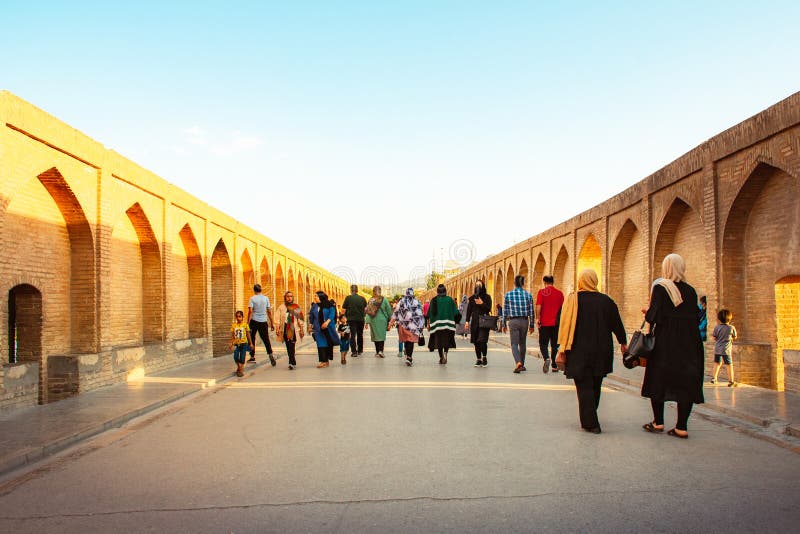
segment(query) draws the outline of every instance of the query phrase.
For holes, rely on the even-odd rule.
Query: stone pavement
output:
[[[127,383],[103,388],[52,404],[0,413],[0,475],[39,460],[104,431],[124,425],[128,421],[187,396],[231,379],[234,365],[230,355],[189,364]],[[706,403],[693,412],[757,438],[766,440],[800,453],[800,396],[788,393],[741,385],[737,388],[707,384],[705,392]],[[637,394],[643,373],[642,369],[627,370],[619,363],[605,385]],[[264,352],[257,352],[257,365],[248,364],[245,379],[256,370],[268,364]],[[539,358],[538,343],[535,337],[529,337],[528,354]],[[315,350],[309,338],[297,348],[310,356]],[[508,345],[508,335],[497,334],[491,340],[501,345]],[[280,366],[286,366],[285,354],[278,348],[275,353]],[[541,372],[536,365],[528,364],[531,373]],[[393,344],[387,341],[387,353],[392,353]],[[507,362],[510,373],[513,366],[510,354]],[[507,363],[494,359],[492,367]]]

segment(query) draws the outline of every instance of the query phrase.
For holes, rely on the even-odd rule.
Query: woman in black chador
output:
[[[653,412],[653,421],[642,426],[645,431],[652,432],[664,432],[664,401],[675,401],[678,405],[677,424],[667,434],[680,438],[688,438],[687,423],[694,403],[704,403],[703,391],[704,357],[697,311],[697,295],[695,289],[685,281],[685,263],[682,257],[676,254],[668,254],[662,262],[662,277],[653,281],[649,308],[643,311],[655,334],[655,348],[647,363],[641,395],[650,398]]]
[[[488,342],[490,328],[480,328],[479,316],[484,315],[490,315],[492,310],[492,299],[487,293],[483,282],[479,280],[475,286],[474,294],[469,297],[466,314],[467,316],[467,322],[464,327],[470,331],[470,342],[475,346],[476,360],[475,367],[485,367],[489,364],[487,362]]]

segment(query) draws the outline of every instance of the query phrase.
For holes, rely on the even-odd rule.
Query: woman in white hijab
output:
[[[654,420],[642,426],[646,432],[660,433],[664,431],[664,402],[675,401],[679,405],[676,427],[668,431],[669,435],[684,439],[688,438],[687,423],[693,404],[704,402],[703,392],[704,356],[697,312],[697,295],[695,289],[685,281],[685,263],[682,257],[674,253],[666,256],[662,263],[662,276],[652,283],[649,309],[643,310],[646,319],[655,333],[655,350],[648,360],[641,395],[651,399]]]

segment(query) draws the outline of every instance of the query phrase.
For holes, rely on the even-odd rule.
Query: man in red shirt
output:
[[[544,361],[542,371],[547,374],[552,361],[552,372],[557,372],[555,361],[558,350],[558,326],[559,318],[564,299],[563,293],[554,287],[554,277],[549,275],[543,277],[544,287],[537,292],[535,307],[535,313],[539,330],[539,338],[540,352]],[[550,354],[548,354],[548,345],[550,345]]]

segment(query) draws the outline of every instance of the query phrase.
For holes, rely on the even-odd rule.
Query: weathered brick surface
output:
[[[131,371],[153,372],[214,355],[225,355],[234,306],[245,310],[255,281],[260,280],[274,303],[277,281],[283,294],[284,277],[275,273],[279,261],[282,271],[313,276],[314,286],[303,285],[304,296],[326,283],[332,296],[339,299],[349,292],[345,281],[197,199],[8,92],[0,91],[0,246],[4,252],[0,261],[0,319],[5,326],[0,331],[0,409],[46,402],[125,380]],[[16,354],[21,363],[9,363],[16,347],[8,334],[17,328]]]
[[[588,266],[597,270],[603,288],[618,304],[629,332],[641,325],[641,307],[646,307],[651,281],[661,274],[661,261],[671,251],[683,255],[687,265],[687,278],[699,294],[708,296],[709,324],[713,329],[715,312],[722,307],[732,309],[740,337],[734,348],[734,363],[739,381],[779,389],[800,391],[800,336],[796,335],[800,305],[795,298],[800,272],[800,92],[718,135],[610,199],[550,229],[485,260],[447,281],[448,290],[457,294],[470,293],[474,280],[485,279],[499,297],[496,281],[525,258],[533,265],[531,289],[539,289],[543,274],[554,274],[557,286],[568,292],[574,289],[578,271]],[[709,370],[713,361],[713,349],[706,348]]]

